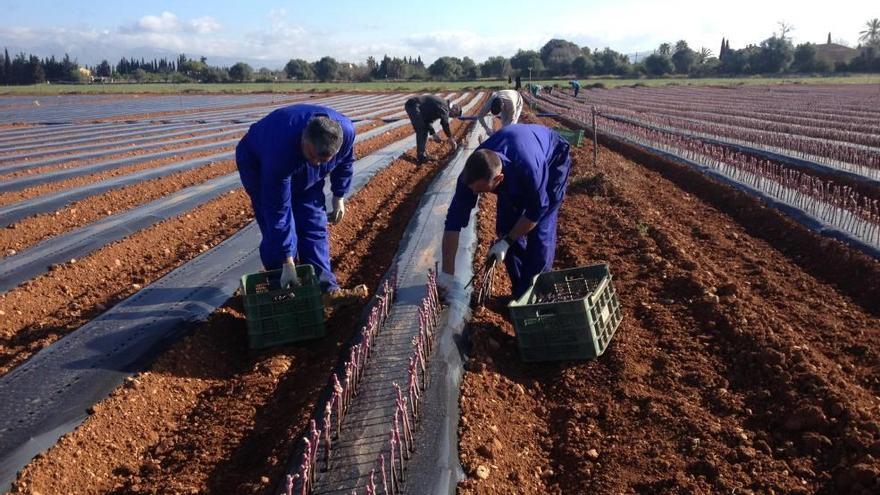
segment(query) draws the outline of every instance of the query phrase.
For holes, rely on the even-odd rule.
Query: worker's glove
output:
[[[456,151],[458,147],[458,143],[455,140],[451,139],[449,141],[450,147],[452,152],[454,152]]]
[[[300,286],[301,282],[296,272],[296,268],[294,264],[285,262],[283,265],[282,272],[280,279],[280,284],[282,288],[296,288]]]
[[[438,143],[441,143],[442,141],[442,139],[440,135],[438,134],[434,134],[433,136],[433,140]]]
[[[488,253],[488,258],[490,259],[493,257],[499,261],[499,262],[503,262],[505,260],[506,254],[510,246],[509,242],[505,239],[502,239],[493,244]]]
[[[332,203],[333,210],[328,216],[328,220],[333,224],[339,223],[343,218],[345,213],[345,209],[344,198],[334,196]]]

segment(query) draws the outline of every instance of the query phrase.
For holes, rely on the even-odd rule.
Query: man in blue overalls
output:
[[[262,236],[259,250],[263,266],[268,270],[282,268],[281,287],[298,286],[300,282],[295,271],[294,258],[298,257],[300,263],[313,265],[324,293],[335,293],[340,289],[330,266],[327,224],[340,222],[345,212],[344,198],[349,189],[353,173],[355,129],[348,118],[330,108],[315,105],[299,104],[275,110],[251,126],[236,148],[236,161],[242,183],[250,198]],[[333,211],[328,214],[325,210],[324,178],[329,175],[333,197]]]
[[[502,128],[481,144],[468,159],[457,183],[456,190],[447,213],[442,248],[442,270],[438,277],[438,284],[447,292],[455,287],[455,257],[458,246],[460,230],[468,224],[472,209],[476,206],[478,194],[491,192],[498,195],[497,208],[496,232],[499,238],[489,250],[489,256],[505,263],[512,282],[514,298],[519,298],[530,286],[535,275],[550,270],[555,256],[558,211],[565,195],[571,164],[568,142],[553,130],[540,125],[514,124]]]

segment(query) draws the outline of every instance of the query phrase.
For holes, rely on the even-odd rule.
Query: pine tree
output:
[[[9,68],[8,59],[8,51],[5,51],[3,55],[2,62],[0,65],[0,84],[6,84],[9,72],[8,73]]]

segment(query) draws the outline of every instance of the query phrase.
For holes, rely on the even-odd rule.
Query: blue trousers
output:
[[[531,285],[535,276],[551,269],[554,261],[556,248],[558,211],[564,198],[571,163],[568,142],[561,141],[557,146],[550,166],[563,172],[556,177],[557,184],[553,184],[552,188],[556,196],[548,211],[543,215],[534,229],[511,245],[505,257],[505,264],[512,283],[512,296],[517,299],[522,296]],[[504,195],[499,195],[497,205],[496,232],[499,237],[506,235],[522,215],[523,210],[514,206]]]
[[[329,241],[327,227],[328,223],[325,205],[324,179],[304,191],[291,191],[292,216],[296,232],[296,243],[294,256],[299,263],[313,265],[322,290],[326,292],[338,289],[339,285],[330,265]],[[260,189],[259,162],[244,140],[236,147],[236,160],[241,180],[245,190],[251,198],[252,205],[259,228],[263,232],[270,227],[261,212],[259,193]],[[286,259],[277,246],[270,246],[264,235],[259,247],[262,264],[266,270],[280,269]]]
[[[530,286],[534,277],[539,274],[551,270],[555,256],[557,237],[557,221],[559,204],[544,215],[533,230],[510,246],[505,259],[505,264],[512,282],[512,294],[515,299],[522,296]],[[498,215],[496,221],[496,230],[499,238],[510,231],[521,215],[521,211],[510,207],[503,207],[500,200],[498,206]]]

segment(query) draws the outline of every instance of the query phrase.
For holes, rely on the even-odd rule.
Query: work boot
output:
[[[325,309],[330,311],[360,303],[364,301],[369,295],[366,285],[361,284],[350,289],[339,289],[325,293],[323,296],[323,301]]]

